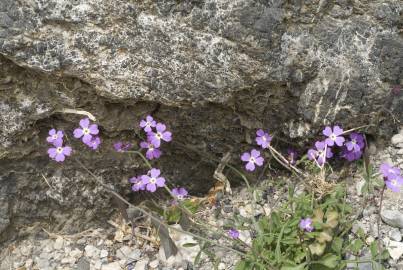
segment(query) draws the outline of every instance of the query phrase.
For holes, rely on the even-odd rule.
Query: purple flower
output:
[[[345,158],[346,159],[351,162],[352,161],[360,159],[362,155],[362,151],[361,150],[357,151],[352,150],[350,151],[345,147],[344,146],[341,153],[341,157]]]
[[[312,160],[316,159],[319,165],[323,165],[323,164],[325,160],[325,147],[326,149],[326,159],[333,157],[333,154],[330,147],[326,147],[326,143],[322,141],[317,141],[315,144],[315,148],[317,149],[309,149],[308,152],[308,159]]]
[[[150,142],[147,142],[143,141],[140,143],[140,147],[144,149],[147,149],[146,154],[146,158],[150,160],[159,158],[161,155],[161,151],[157,148]]]
[[[178,200],[182,200],[187,197],[188,193],[188,192],[185,188],[181,187],[182,188],[176,188],[172,189],[172,195],[176,197]]]
[[[152,127],[155,127],[156,125],[156,121],[154,121],[153,117],[149,115],[146,118],[146,120],[141,120],[140,125],[140,127],[144,129],[145,132],[149,132],[152,131]]]
[[[132,186],[132,190],[134,191],[145,190],[146,186],[141,179],[141,177],[133,177],[129,179],[130,183],[134,184]]]
[[[289,162],[291,165],[295,165],[296,164],[297,156],[298,156],[297,152],[293,149],[288,148],[290,149],[287,150],[288,155],[287,158]]]
[[[113,145],[114,149],[118,152],[122,152],[127,150],[132,147],[131,143],[129,143],[119,142],[121,141],[117,142]]]
[[[228,234],[231,238],[236,239],[240,238],[239,237],[239,231],[235,229],[232,228],[228,230]]]
[[[163,187],[165,184],[165,180],[163,177],[159,177],[160,175],[160,170],[158,169],[152,168],[149,173],[151,174],[149,175],[145,175],[141,176],[142,183],[145,185],[146,185],[146,189],[151,192],[155,192],[158,186],[159,187]]]
[[[399,176],[401,175],[389,174],[388,177],[385,178],[385,183],[387,187],[388,188],[393,192],[400,192],[400,188],[403,184],[403,177]]]
[[[92,135],[96,135],[99,133],[98,126],[95,124],[90,124],[90,120],[87,118],[83,118],[85,119],[81,119],[79,123],[81,127],[74,130],[74,137],[77,138],[81,138],[82,136],[82,141],[86,144],[91,141],[92,137]]]
[[[156,126],[156,132],[149,132],[147,133],[148,139],[156,148],[160,147],[161,141],[162,140],[168,142],[172,140],[172,133],[168,131],[166,131],[166,127],[164,124],[158,123]]]
[[[305,219],[301,219],[299,224],[299,228],[302,230],[304,230],[308,232],[312,232],[314,228],[313,229],[312,220],[311,218],[307,218]]]
[[[256,140],[257,144],[261,146],[263,148],[268,148],[269,145],[272,139],[272,138],[269,134],[265,132],[261,129],[259,129],[258,131],[257,129],[256,136],[257,134]]]
[[[384,177],[389,177],[391,175],[399,175],[400,173],[400,169],[396,167],[393,167],[386,163],[382,163],[380,167],[380,171]]]
[[[53,159],[58,162],[62,162],[65,160],[65,156],[70,156],[72,151],[72,148],[68,146],[62,146],[62,142],[55,142],[54,146],[55,146],[54,148],[50,148],[48,149],[48,153],[50,158]]]
[[[97,136],[98,137],[94,137],[87,143],[85,144],[94,150],[96,150],[101,143],[101,141],[99,137]]]
[[[328,146],[334,146],[334,144],[339,145],[337,146],[342,146],[344,141],[345,141],[345,138],[341,136],[343,133],[343,129],[342,129],[337,125],[333,127],[333,131],[332,128],[328,126],[323,130],[323,134],[328,137],[325,141]]]
[[[55,143],[58,144],[62,144],[63,142],[63,137],[64,135],[62,131],[56,131],[55,129],[51,129],[49,132],[49,136],[47,138],[47,142],[51,143],[55,145]]]
[[[353,151],[357,152],[364,148],[365,144],[364,142],[364,138],[361,134],[357,133],[352,133],[351,132],[350,137],[351,140],[345,143],[345,145],[348,151]]]
[[[246,170],[253,171],[255,170],[255,164],[258,166],[262,166],[264,161],[263,157],[260,156],[260,151],[253,149],[251,152],[251,153],[246,152],[242,154],[241,159],[243,161],[247,162],[245,168],[246,166]]]

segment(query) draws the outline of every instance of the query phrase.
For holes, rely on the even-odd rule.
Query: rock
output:
[[[102,265],[101,270],[115,270],[122,269],[120,264],[117,262],[113,262],[105,265]]]
[[[225,264],[223,263],[219,263],[218,268],[220,270],[226,270],[227,269]]]
[[[85,248],[85,253],[87,257],[92,258],[96,258],[100,256],[100,250],[94,246],[92,245],[87,245]]]
[[[103,250],[105,249],[101,250],[100,254],[100,258],[106,258],[108,255],[108,250]]]
[[[29,259],[25,261],[25,268],[30,269],[31,269],[31,268],[33,264],[33,260],[31,259]]]
[[[58,237],[55,241],[54,245],[53,246],[54,249],[58,250],[62,249],[64,242],[63,238],[62,237]]]
[[[159,264],[159,261],[158,260],[154,260],[149,263],[149,267],[153,268],[157,268]]]
[[[137,260],[140,258],[141,252],[140,250],[126,246],[122,246],[119,250],[116,251],[116,255],[119,259],[124,260],[131,260],[129,261]]]
[[[374,122],[365,132],[375,137],[390,137],[395,127],[394,119],[403,119],[402,95],[390,89],[401,83],[403,46],[401,34],[400,0],[361,1],[362,5],[352,8],[351,1],[340,1],[319,7],[318,3],[331,1],[260,1],[256,0],[132,1],[89,0],[75,1],[20,1],[2,0],[0,14],[0,215],[0,238],[12,238],[7,229],[13,219],[13,227],[21,228],[36,221],[54,220],[52,227],[77,231],[87,228],[97,217],[109,215],[111,202],[99,186],[88,180],[88,173],[69,158],[61,166],[49,160],[45,141],[50,128],[59,128],[70,134],[83,116],[65,111],[69,109],[85,110],[95,115],[101,131],[102,149],[90,152],[74,141],[75,158],[87,161],[86,166],[106,179],[112,174],[118,179],[126,179],[133,168],[146,169],[140,159],[130,161],[127,156],[113,152],[111,145],[117,140],[143,136],[138,127],[139,120],[149,113],[167,124],[175,139],[164,154],[169,154],[159,161],[164,173],[174,179],[193,179],[185,185],[199,194],[207,192],[214,184],[213,175],[217,165],[201,160],[199,156],[223,156],[231,146],[237,146],[232,158],[238,160],[241,152],[251,147],[245,138],[262,127],[277,131],[279,137],[305,143],[321,131],[325,123],[339,123],[347,129]],[[378,115],[372,112],[386,109],[393,117],[387,117],[378,125]],[[127,190],[127,181],[110,182],[114,190]],[[41,173],[45,176],[51,188],[42,180]],[[183,149],[190,144],[195,150]],[[185,184],[179,180],[175,184]]]
[[[399,228],[403,228],[403,213],[400,212],[396,210],[382,210],[381,215],[382,220],[387,224],[393,227]]]
[[[394,135],[391,139],[392,144],[396,145],[401,144],[403,144],[403,134],[398,134]]]
[[[402,240],[402,236],[399,229],[396,228],[392,229],[389,233],[389,237],[393,240],[399,242]]]
[[[389,253],[391,258],[396,261],[403,255],[403,243],[394,241],[389,241],[388,246],[387,244],[387,249]]]
[[[365,180],[360,180],[358,183],[357,181],[356,188],[357,195],[361,196],[362,194],[362,189],[364,186],[366,182]]]
[[[149,260],[148,258],[144,258],[142,259],[136,263],[135,268],[134,266],[134,270],[147,270],[147,267]]]
[[[78,260],[77,265],[77,269],[80,270],[90,270],[90,262],[84,257],[82,257]]]

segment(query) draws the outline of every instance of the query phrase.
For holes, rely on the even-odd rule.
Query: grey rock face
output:
[[[10,219],[17,224],[28,223],[32,219],[54,218],[58,229],[75,227],[73,216],[90,220],[107,212],[108,201],[83,169],[70,159],[61,167],[49,161],[46,155],[45,137],[48,130],[53,127],[71,132],[77,124],[79,116],[58,113],[64,108],[91,111],[99,121],[103,141],[100,151],[89,152],[79,142],[71,141],[76,156],[105,181],[124,195],[129,196],[128,177],[143,172],[139,160],[132,160],[112,152],[111,147],[114,141],[127,139],[139,143],[138,123],[140,118],[149,113],[167,124],[174,135],[174,142],[163,149],[164,155],[159,165],[168,178],[190,187],[193,191],[204,192],[211,186],[216,162],[225,152],[232,152],[237,161],[241,150],[248,148],[249,138],[256,128],[267,127],[278,136],[286,136],[303,143],[326,123],[341,123],[347,129],[363,124],[376,124],[369,132],[375,135],[390,135],[395,126],[392,118],[403,119],[403,93],[395,86],[403,84],[403,43],[400,35],[402,4],[399,0],[325,1],[242,0],[158,1],[94,0],[72,1],[22,1],[2,0],[0,4],[0,174],[0,233],[10,226]]]
[[[395,210],[382,210],[381,215],[382,220],[387,224],[393,227],[399,228],[403,228],[403,213],[399,211]]]

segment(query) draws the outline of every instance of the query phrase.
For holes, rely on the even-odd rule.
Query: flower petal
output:
[[[99,133],[98,125],[94,124],[92,124],[89,128],[91,134],[96,135]]]
[[[256,150],[257,149],[252,149],[251,154],[252,157],[256,158],[260,156],[260,151]]]
[[[85,119],[81,119],[79,123],[82,128],[88,128],[88,127],[90,123],[89,119],[87,118],[83,118]]]
[[[251,157],[249,153],[247,152],[243,153],[241,156],[241,160],[244,161],[249,161],[250,157]]]
[[[83,136],[83,134],[84,134],[82,129],[78,128],[74,130],[73,134],[75,138],[79,138]]]
[[[330,136],[332,134],[332,130],[331,127],[328,126],[327,125],[323,131],[323,134],[326,136]]]
[[[65,146],[63,149],[62,153],[67,156],[70,156],[72,151],[72,148],[69,146]]]
[[[341,128],[337,125],[333,127],[333,133],[337,136],[341,135],[343,133],[343,129]]]
[[[252,162],[248,162],[245,167],[246,167],[246,170],[253,171],[255,168],[255,164]]]

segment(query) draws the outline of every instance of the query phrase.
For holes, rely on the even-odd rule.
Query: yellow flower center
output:
[[[87,128],[83,128],[83,132],[85,135],[90,134],[90,130]]]
[[[257,160],[253,157],[250,157],[250,162],[251,162],[255,163],[256,161]]]
[[[56,152],[60,154],[61,152],[62,154],[63,148],[61,147],[57,147],[56,150]]]
[[[58,137],[57,133],[56,135],[55,133],[52,137],[53,139],[57,139]]]
[[[156,183],[156,179],[154,178],[150,178],[149,182],[152,184],[155,184]]]

